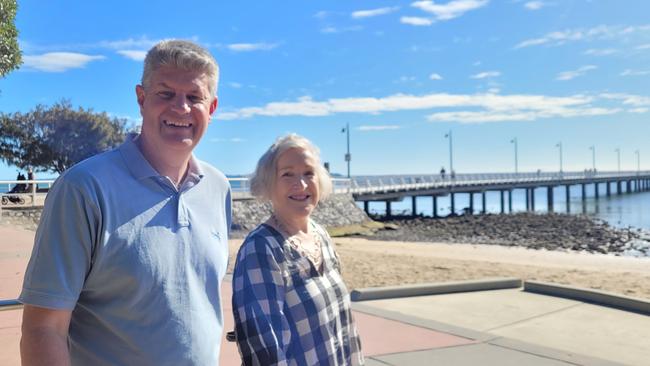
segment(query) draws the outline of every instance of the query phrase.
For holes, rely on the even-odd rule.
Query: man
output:
[[[219,66],[205,49],[187,41],[162,41],[147,53],[141,84],[135,89],[143,120],[141,134],[130,137],[118,148],[83,161],[61,175],[48,194],[20,298],[25,305],[22,326],[21,355],[24,365],[217,365],[223,322],[219,288],[227,265],[227,236],[231,218],[230,188],[223,174],[193,157],[192,152],[204,134],[217,107],[216,89]]]

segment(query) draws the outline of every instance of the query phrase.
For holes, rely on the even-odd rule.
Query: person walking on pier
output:
[[[231,220],[231,191],[225,176],[215,168],[196,159],[192,152],[203,136],[217,107],[216,91],[218,76],[218,65],[207,50],[191,42],[166,39],[147,52],[141,84],[135,88],[142,119],[142,133],[128,137],[118,148],[90,158],[70,168],[57,179],[47,198],[19,300],[24,303],[21,346],[22,365],[218,365],[223,323],[220,288],[226,269],[228,254],[227,238]]]
[[[259,198],[271,201],[273,212],[269,219],[251,232],[244,241],[238,253],[233,276],[233,310],[236,340],[244,365],[359,365],[364,363],[359,336],[352,316],[349,294],[340,274],[340,263],[328,232],[310,218],[318,203],[330,193],[332,184],[329,176],[320,163],[318,150],[305,138],[292,134],[277,140],[260,159],[251,181],[251,192]]]

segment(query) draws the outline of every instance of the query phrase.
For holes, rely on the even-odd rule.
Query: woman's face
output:
[[[316,163],[315,159],[311,153],[300,148],[291,148],[281,154],[277,162],[275,179],[271,197],[275,214],[286,220],[291,220],[303,218],[309,216],[316,207],[320,197],[318,177],[316,173]]]

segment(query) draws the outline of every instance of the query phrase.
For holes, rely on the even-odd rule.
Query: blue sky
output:
[[[514,145],[509,141],[518,138],[519,171],[554,171],[559,169],[558,142],[562,142],[565,171],[591,168],[594,145],[598,170],[617,170],[616,148],[620,148],[622,169],[636,169],[635,149],[640,151],[642,169],[650,168],[650,150],[648,146],[650,107],[650,1],[559,0],[353,1],[157,1],[155,6],[136,1],[50,1],[20,0],[16,22],[25,65],[0,81],[0,112],[28,111],[39,104],[52,104],[66,97],[75,106],[88,107],[140,123],[134,88],[140,78],[144,53],[156,41],[167,38],[192,39],[209,48],[220,64],[219,109],[195,154],[229,174],[250,174],[258,158],[278,136],[292,131],[307,136],[320,147],[323,161],[329,162],[333,172],[345,173],[346,140],[341,128],[350,123],[352,174],[429,174],[449,166],[447,131],[453,131],[454,167],[457,172],[514,172]],[[0,179],[15,178],[16,168],[0,164]]]

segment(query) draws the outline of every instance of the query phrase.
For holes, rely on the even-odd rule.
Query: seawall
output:
[[[356,205],[351,195],[347,194],[337,194],[331,196],[326,200],[320,203],[312,216],[315,221],[328,228],[332,228],[364,223],[370,220],[363,210]],[[233,201],[233,222],[232,226],[233,232],[239,236],[246,233],[268,218],[271,212],[271,203],[263,203],[253,199],[244,199]],[[17,226],[32,230],[36,229],[41,216],[42,208],[15,208],[7,209],[1,209],[0,224],[4,225]]]

